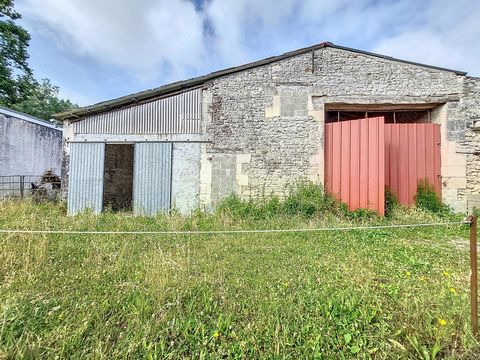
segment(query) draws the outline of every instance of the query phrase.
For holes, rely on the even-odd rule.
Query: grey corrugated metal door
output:
[[[139,143],[135,145],[134,168],[133,204],[134,214],[148,215],[152,215],[161,211],[169,210],[171,205],[171,185],[172,163],[172,143]]]
[[[105,144],[101,143],[72,143],[70,149],[70,166],[68,196],[68,213],[73,215],[85,209],[90,208],[96,213],[100,213],[102,209],[104,168]]]

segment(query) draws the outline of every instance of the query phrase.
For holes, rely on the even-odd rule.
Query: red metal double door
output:
[[[380,215],[384,215],[385,201],[385,187],[389,188],[397,197],[400,203],[407,204],[414,204],[418,182],[427,179],[439,196],[441,192],[440,161],[440,128],[438,124],[421,123],[399,124],[385,124],[383,116],[356,120],[328,123],[325,127],[325,189],[332,194],[339,200],[347,204],[350,210],[364,208],[377,211]]]

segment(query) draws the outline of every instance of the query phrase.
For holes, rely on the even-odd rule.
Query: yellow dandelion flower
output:
[[[213,334],[213,336],[215,339],[219,337],[220,336],[219,332],[215,331]]]
[[[442,275],[443,273],[443,276],[448,277],[450,275],[447,271],[443,271]]]
[[[456,293],[456,289],[452,287],[449,288],[449,289],[452,294],[455,294]]]
[[[408,277],[411,276],[411,272],[408,271],[404,274]]]
[[[444,326],[448,323],[447,322],[445,319],[438,319],[438,321],[439,325]]]

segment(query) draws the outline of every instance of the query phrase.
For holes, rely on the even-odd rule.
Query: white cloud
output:
[[[357,1],[345,0],[208,0],[197,10],[192,0],[18,0],[17,5],[34,36],[37,31],[45,34],[71,54],[107,66],[114,66],[129,77],[133,77],[146,83],[154,81],[160,83],[196,75],[324,41],[332,41],[341,45],[357,47],[406,59],[462,69],[480,76],[480,24],[480,3],[476,0],[431,0],[427,1],[407,0],[397,1],[361,0]]]
[[[454,1],[448,0],[431,1],[425,12],[417,13],[408,21],[408,27],[403,31],[380,40],[373,50],[380,53],[425,63],[467,71],[473,76],[480,76],[480,1],[458,0]]]
[[[202,18],[196,11],[193,3],[180,0],[163,0],[159,1],[149,0],[136,1],[126,0],[41,0],[22,0],[17,3],[26,20],[31,20],[37,31],[49,31],[49,35],[63,47],[80,56],[87,56],[106,64],[112,64],[137,73],[137,75],[145,76],[164,62],[174,71],[196,66],[198,59],[204,56],[203,49]]]
[[[98,102],[93,98],[88,95],[89,94],[80,93],[74,90],[70,89],[70,87],[68,86],[63,86],[62,88],[61,86],[59,93],[59,97],[63,99],[67,99],[80,106],[86,106],[93,103]]]

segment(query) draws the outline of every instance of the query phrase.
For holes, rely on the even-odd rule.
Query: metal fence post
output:
[[[25,177],[26,176],[22,175],[20,177],[20,197],[23,198],[24,198],[24,191],[25,181]]]
[[[471,271],[470,275],[471,295],[471,321],[473,334],[477,336],[478,330],[478,299],[477,276],[477,217],[473,214],[470,218],[470,263]]]

